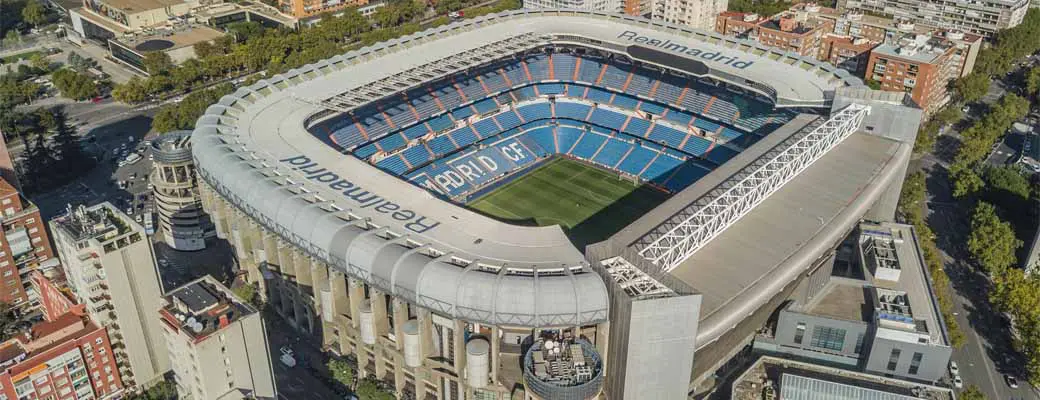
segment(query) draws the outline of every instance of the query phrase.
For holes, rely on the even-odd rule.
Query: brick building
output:
[[[123,386],[113,354],[107,331],[89,318],[81,305],[77,305],[58,288],[38,273],[33,273],[30,279],[40,290],[44,313],[44,321],[36,324],[28,331],[0,344],[0,398],[27,400],[58,399],[67,400],[110,399],[122,396]]]
[[[833,23],[827,20],[806,18],[793,12],[784,12],[770,18],[766,18],[755,14],[732,12],[723,12],[716,18],[715,31],[723,34],[744,38],[813,58],[819,58],[822,50],[824,36],[833,30]]]
[[[901,39],[895,44],[882,44],[871,51],[867,67],[867,80],[878,82],[882,91],[902,91],[910,94],[912,98],[927,114],[931,114],[949,101],[948,83],[959,76],[960,66],[956,59],[956,44],[939,36],[917,35]]]
[[[35,302],[35,294],[29,290],[28,274],[44,267],[53,267],[57,265],[46,229],[38,208],[26,199],[7,181],[0,179],[0,208],[3,214],[2,223],[3,231],[0,235],[0,290],[0,302],[16,305],[28,305]]]

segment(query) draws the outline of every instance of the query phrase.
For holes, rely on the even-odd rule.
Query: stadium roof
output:
[[[573,43],[627,53],[645,61],[676,65],[761,92],[786,105],[829,107],[835,88],[860,84],[841,70],[790,54],[780,54],[751,43],[636,18],[587,12],[541,10],[506,13],[455,23],[369,47],[269,78],[224,97],[197,122],[192,149],[202,178],[242,211],[315,257],[381,289],[440,312],[473,321],[526,326],[577,325],[605,321],[608,300],[604,281],[589,269],[584,258],[558,226],[528,227],[505,224],[448,202],[353,157],[344,156],[309,133],[304,127],[348,106],[360,106],[355,95],[377,83],[387,90],[373,92],[388,95],[434,78],[403,71],[422,65],[463,68],[536,45]],[[836,166],[840,171],[873,164],[867,159]],[[840,179],[832,170],[819,168],[817,180]],[[854,197],[843,191],[832,195],[842,198]]]

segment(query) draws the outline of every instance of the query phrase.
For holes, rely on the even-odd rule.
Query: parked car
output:
[[[954,361],[950,361],[949,367],[949,371],[952,376],[956,376],[959,375],[959,368],[956,362]]]
[[[281,355],[279,359],[284,365],[290,368],[296,366],[296,361],[294,357],[294,352],[288,346],[284,346],[280,348]]]
[[[1010,375],[1006,374],[1004,376],[1007,385],[1011,388],[1016,389],[1019,387],[1016,378]]]
[[[963,387],[963,381],[961,377],[959,376],[954,376],[953,379],[953,383],[954,387],[958,389],[962,389]]]

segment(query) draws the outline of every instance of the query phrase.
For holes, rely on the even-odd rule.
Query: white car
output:
[[[284,365],[290,368],[296,366],[296,361],[292,349],[287,346],[284,346],[280,348],[281,355],[279,359]]]
[[[949,371],[952,377],[953,376],[958,376],[959,374],[959,368],[956,362],[954,361],[950,361],[949,367]]]
[[[963,381],[961,377],[955,375],[953,379],[953,383],[954,387],[958,389],[962,389],[963,387]]]

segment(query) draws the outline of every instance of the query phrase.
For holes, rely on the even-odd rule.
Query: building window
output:
[[[908,372],[911,375],[916,375],[918,372],[923,356],[923,354],[918,352],[913,353],[913,354],[910,366]]]
[[[857,337],[854,353],[859,354],[861,354],[863,349],[864,339],[864,335],[863,333],[859,333]]]
[[[796,333],[794,339],[795,344],[802,344],[806,327],[807,326],[803,323],[798,323],[796,329]]]
[[[891,371],[895,371],[898,363],[899,358],[901,354],[900,349],[892,349],[887,367],[887,370]]]
[[[843,329],[817,326],[814,329],[811,341],[811,346],[830,350],[841,351],[844,346],[844,339],[847,331]]]

